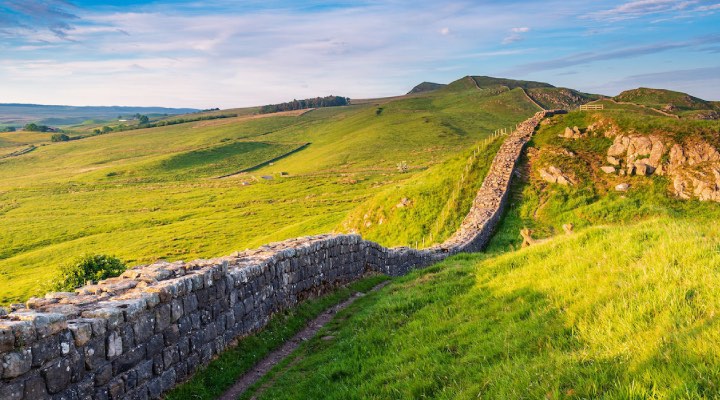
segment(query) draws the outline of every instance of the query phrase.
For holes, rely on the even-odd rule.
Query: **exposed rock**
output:
[[[648,164],[644,161],[636,161],[634,164],[635,174],[641,176],[647,176],[651,175],[654,171],[654,168]]]
[[[615,167],[611,166],[602,166],[601,169],[604,172],[608,174],[616,172]]]
[[[615,186],[615,188],[616,191],[624,192],[628,190],[629,188],[629,184],[625,183],[622,183]]]
[[[570,223],[566,223],[568,224],[563,224],[562,227],[565,233],[568,234],[574,233],[573,232],[574,224]]]
[[[572,185],[574,182],[567,176],[558,168],[554,166],[547,166],[549,167],[539,169],[539,173],[542,179],[548,182],[553,183],[557,183],[563,185]]]
[[[396,206],[396,208],[403,208],[408,206],[411,205],[411,201],[407,198],[405,197],[404,196]]]
[[[645,175],[651,175],[656,169],[662,171],[661,164],[662,158],[665,151],[665,146],[659,137],[653,135],[649,136],[633,135],[617,135],[607,153],[607,160],[610,164],[619,166],[624,158],[627,166],[626,171],[628,175],[636,174]]]
[[[619,156],[625,156],[630,142],[630,137],[619,135],[615,137],[614,142],[608,150],[607,154],[614,157]]]
[[[558,136],[563,138],[574,139],[578,139],[583,137],[583,136],[580,130],[577,126],[575,126],[571,128],[570,127],[566,127],[563,134]]]
[[[697,141],[683,145],[677,144],[673,145],[670,151],[670,161],[667,167],[667,174],[673,177],[673,188],[676,196],[685,199],[695,197],[703,201],[720,201],[720,153],[708,143],[703,141]]]

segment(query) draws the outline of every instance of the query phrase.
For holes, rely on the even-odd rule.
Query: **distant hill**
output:
[[[422,82],[416,86],[410,91],[406,94],[411,94],[427,92],[434,91],[442,88],[447,86],[446,84],[442,84],[430,82]]]
[[[549,88],[541,87],[527,89],[528,96],[544,108],[549,109],[559,108],[564,109],[573,109],[581,105],[600,98],[601,96],[594,94],[583,93],[572,89],[555,87]]]
[[[0,104],[0,124],[11,125],[23,125],[30,122],[40,123],[48,125],[64,125],[77,124],[87,120],[105,120],[114,119],[121,115],[133,115],[137,113],[145,115],[184,114],[197,112],[197,109],[187,108],[141,107],[110,106],[106,107],[94,106],[79,107],[73,106],[52,105],[20,104],[10,103],[8,104]]]
[[[572,89],[556,87],[550,84],[542,82],[518,80],[485,76],[466,76],[453,82],[446,86],[446,90],[453,91],[462,91],[475,88],[489,94],[497,94],[518,89],[523,91],[527,97],[539,107],[546,109],[552,109],[556,108],[571,109],[577,108],[578,106],[600,98],[601,96],[593,94],[583,93]]]
[[[550,84],[542,82],[518,80],[485,76],[471,76],[470,78],[480,87],[484,87],[497,85],[506,86],[510,89],[513,89],[519,87],[524,89],[539,88],[554,88],[554,86]]]
[[[624,91],[614,98],[615,101],[637,104],[655,109],[682,117],[697,119],[719,119],[720,108],[717,102],[712,102],[701,99],[682,92],[663,89],[644,88],[640,88]]]

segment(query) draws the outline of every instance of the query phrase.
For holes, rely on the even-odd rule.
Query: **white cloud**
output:
[[[584,18],[614,22],[639,18],[652,15],[671,15],[685,17],[716,10],[720,8],[720,4],[702,5],[705,1],[697,0],[636,0],[624,3],[616,7],[591,13],[585,15]],[[658,20],[660,21],[671,20],[671,18]]]
[[[4,82],[0,101],[44,102],[82,104],[176,105],[197,107],[254,105],[327,94],[345,95],[357,98],[396,94],[442,70],[464,70],[461,74],[474,72],[460,65],[442,65],[454,55],[470,53],[479,46],[491,46],[499,40],[499,29],[504,26],[516,26],[522,20],[513,7],[490,5],[480,7],[464,3],[419,7],[411,10],[391,3],[310,13],[295,13],[282,10],[185,15],[150,9],[133,12],[85,12],[80,14],[81,20],[60,45],[41,51],[51,36],[27,38],[26,52],[15,49],[0,62],[0,78]]]
[[[504,37],[501,43],[505,45],[513,43],[524,40],[524,36],[522,34],[530,31],[530,27],[515,27],[510,29],[511,34]]]

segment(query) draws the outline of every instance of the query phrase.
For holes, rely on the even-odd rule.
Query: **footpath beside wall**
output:
[[[222,352],[232,340],[257,331],[266,325],[272,315],[295,305],[302,300],[317,296],[336,286],[355,280],[372,271],[397,276],[439,261],[454,253],[480,250],[488,241],[503,211],[514,167],[525,145],[542,118],[563,111],[542,111],[522,123],[505,141],[498,152],[469,212],[458,231],[445,243],[428,249],[386,248],[355,235],[325,235],[293,239],[216,259],[185,262],[161,262],[128,270],[120,276],[78,289],[72,293],[49,293],[43,298],[31,298],[25,306],[0,317],[0,399],[156,399]]]

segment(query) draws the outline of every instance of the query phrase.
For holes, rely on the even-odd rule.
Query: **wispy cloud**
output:
[[[0,79],[3,83],[0,101],[191,106],[202,107],[251,105],[283,101],[293,97],[340,94],[352,97],[373,97],[401,93],[423,80],[446,82],[466,74],[486,74],[522,78],[525,74],[540,72],[532,78],[552,80],[567,66],[584,66],[573,70],[592,69],[597,61],[631,59],[661,52],[678,52],[690,49],[709,59],[719,41],[707,41],[701,46],[695,37],[718,30],[706,18],[705,25],[695,24],[675,28],[672,22],[653,27],[653,34],[675,39],[665,43],[648,44],[649,37],[636,34],[648,30],[647,20],[626,19],[609,22],[615,14],[650,15],[656,12],[658,18],[692,10],[696,19],[714,13],[717,1],[693,1],[682,10],[681,2],[649,1],[584,3],[580,2],[513,0],[507,2],[459,0],[438,2],[434,0],[312,0],[294,3],[280,0],[212,1],[133,0],[131,7],[107,0],[100,6],[77,6],[61,0],[0,0]],[[708,61],[687,60],[677,60],[679,68],[706,67]],[[75,0],[77,5],[98,4],[89,0]],[[580,81],[564,74],[567,84]],[[613,48],[619,42],[626,43],[625,47]],[[652,64],[646,72],[658,71]]]
[[[0,4],[0,15],[4,16],[0,20],[0,27],[4,27],[5,37],[16,36],[24,36],[31,32],[48,31],[59,38],[66,38],[68,31],[73,29],[72,23],[80,18],[75,14],[77,9],[72,3],[62,0],[2,0]]]
[[[524,64],[512,69],[510,73],[522,74],[559,69],[574,66],[604,61],[632,58],[663,52],[675,49],[688,49],[708,44],[712,44],[720,42],[720,35],[710,35],[686,41],[666,42],[660,42],[647,45],[630,47],[600,52],[581,52],[558,58],[528,63]]]
[[[667,21],[679,18],[690,18],[695,14],[705,14],[712,13],[720,9],[720,4],[716,0],[712,2],[701,0],[636,0],[627,2],[612,8],[589,13],[582,17],[602,21],[615,22],[636,19],[648,16],[659,17],[652,22],[660,22]]]
[[[529,32],[531,28],[525,27],[515,27],[510,30],[510,34],[502,39],[502,44],[509,44],[523,40],[524,38],[522,34]]]

